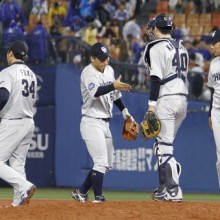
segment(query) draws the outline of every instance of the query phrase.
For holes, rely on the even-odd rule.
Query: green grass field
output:
[[[105,197],[110,201],[112,200],[116,200],[139,201],[150,201],[151,199],[151,193],[145,192],[123,191],[112,191],[104,190]],[[73,189],[53,188],[39,188],[34,196],[35,201],[36,200],[72,200],[71,195],[71,190]],[[204,202],[211,201],[220,202],[220,194],[214,193],[216,194],[211,194],[205,193],[201,194],[197,193],[184,193],[184,201],[197,201]],[[0,199],[12,199],[12,197],[13,193],[12,188],[0,188]],[[93,199],[93,194],[94,193],[90,192],[90,198]]]

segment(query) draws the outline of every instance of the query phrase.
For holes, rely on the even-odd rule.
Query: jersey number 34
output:
[[[35,81],[31,81],[29,86],[29,82],[25,79],[22,79],[22,83],[23,87],[22,94],[23,96],[28,97],[30,95],[33,97],[31,98],[35,98]]]

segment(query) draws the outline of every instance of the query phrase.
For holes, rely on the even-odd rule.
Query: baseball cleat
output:
[[[182,191],[180,187],[175,187],[175,188],[167,190],[167,188],[164,188],[163,191],[158,191],[157,189],[153,192],[152,197],[153,200],[158,201],[166,201],[177,202],[181,202],[183,198],[182,195]]]
[[[19,205],[25,205],[30,203],[30,200],[36,191],[37,187],[34,185],[32,185],[27,191],[27,192],[22,195],[21,198],[21,203],[20,201]]]
[[[88,201],[88,192],[85,194],[81,194],[79,190],[77,189],[75,189],[71,194],[72,198],[76,200],[77,201],[81,202],[85,202]]]
[[[105,202],[106,200],[104,196],[105,195],[100,195],[102,196],[96,196],[94,201],[92,202],[95,203]]]

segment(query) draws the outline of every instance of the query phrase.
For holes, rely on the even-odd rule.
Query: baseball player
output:
[[[112,135],[109,126],[109,122],[112,117],[113,102],[121,111],[125,120],[130,115],[127,108],[126,109],[121,99],[121,92],[118,90],[125,91],[129,91],[132,87],[128,84],[121,82],[121,75],[115,81],[113,68],[109,65],[109,55],[106,47],[100,43],[96,43],[91,47],[90,56],[91,63],[83,69],[81,76],[81,93],[83,101],[82,110],[82,117],[80,127],[81,135],[86,144],[87,149],[94,163],[93,167],[88,174],[85,180],[79,189],[75,189],[72,193],[72,197],[77,201],[84,202],[88,200],[88,192],[91,187],[93,188],[95,199],[93,202],[104,202],[105,198],[103,194],[103,182],[105,173],[112,168],[112,164],[114,147],[113,144]]]
[[[15,41],[9,48],[7,54],[7,61],[9,66],[0,72],[0,178],[10,184],[14,190],[14,194],[12,206],[16,206],[28,204],[36,189],[35,185],[27,180],[26,181],[25,167],[26,157],[32,136],[35,128],[33,118],[34,107],[36,96],[37,81],[34,73],[23,63],[27,60],[28,47],[24,41]],[[8,161],[9,165],[6,162]]]
[[[219,183],[219,188],[220,186],[220,138],[219,134],[220,128],[220,120],[219,122],[220,114],[220,29],[217,29],[217,30],[213,32],[212,37],[208,38],[206,42],[210,44],[211,44],[211,48],[215,58],[211,61],[210,66],[207,85],[210,88],[211,92],[211,97],[209,113],[209,125],[212,130],[213,130],[214,138],[216,146],[217,161],[216,164]]]
[[[152,198],[157,201],[182,201],[182,191],[179,185],[179,178],[181,171],[181,167],[174,157],[173,152],[173,144],[177,132],[182,122],[186,116],[187,108],[187,98],[188,90],[187,75],[189,58],[186,50],[180,41],[172,39],[171,36],[173,29],[173,23],[170,17],[165,14],[161,14],[150,20],[147,26],[147,33],[152,41],[147,44],[144,53],[144,62],[150,70],[150,91],[148,105],[148,111],[156,115],[161,123],[161,129],[159,133],[156,137],[156,141],[154,145],[154,153],[158,160],[159,180],[159,186],[153,193]]]

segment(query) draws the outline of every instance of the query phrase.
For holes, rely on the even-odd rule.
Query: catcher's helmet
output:
[[[170,17],[167,15],[163,13],[164,14],[161,14],[157,16],[153,19],[156,27],[161,28],[166,28],[164,27],[170,28],[168,27],[172,28],[173,26],[173,22],[171,18],[172,17]]]
[[[152,31],[155,27],[160,28],[168,28],[173,29],[174,27],[173,21],[172,21],[171,17],[170,17],[167,15],[163,13],[164,14],[161,14],[157,16],[150,20],[147,24],[147,31],[149,36],[151,40],[155,39],[155,37]]]

